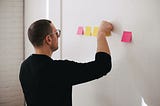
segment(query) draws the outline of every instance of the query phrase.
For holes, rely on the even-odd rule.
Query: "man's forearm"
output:
[[[110,54],[110,51],[106,36],[106,34],[109,34],[113,28],[112,24],[106,21],[102,21],[100,25],[97,37],[97,52],[104,52]]]
[[[104,32],[100,32],[98,33],[99,35],[97,37],[97,52],[104,52],[110,54],[110,51],[106,37],[106,34]]]

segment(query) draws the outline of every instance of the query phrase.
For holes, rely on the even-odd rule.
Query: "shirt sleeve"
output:
[[[103,52],[99,52],[95,54],[95,59],[96,60],[85,63],[80,63],[72,61],[68,61],[68,60],[65,62],[67,67],[66,66],[67,71],[66,75],[67,75],[69,83],[72,83],[70,84],[74,85],[90,81],[96,79],[97,79],[105,75],[109,72],[110,72],[112,66],[111,61],[111,56],[108,54]]]

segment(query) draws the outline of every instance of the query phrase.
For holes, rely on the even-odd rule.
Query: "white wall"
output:
[[[160,7],[159,8],[160,0],[94,0],[63,0],[63,30],[62,55],[63,59],[72,59],[80,62],[84,62],[95,59],[94,58],[96,47],[96,38],[94,37],[77,36],[76,33],[78,25],[85,26],[89,25],[93,27],[100,24],[101,20],[107,20],[112,22],[114,26],[114,30],[111,37],[106,38],[108,39],[112,55],[112,59],[113,65],[112,71],[106,76],[98,80],[93,81],[89,83],[78,85],[74,87],[73,100],[73,105],[76,106],[137,106],[141,106],[141,97],[143,97],[145,103],[149,106],[160,106],[160,100],[159,102],[160,94],[160,82],[159,84],[160,76],[160,41],[159,43],[160,35],[159,37],[160,29],[159,31],[160,25],[160,11],[159,13]],[[122,43],[121,40],[122,33],[124,30],[133,31],[133,38],[132,43]]]
[[[62,27],[63,32],[62,33],[61,44],[60,48],[55,57],[56,58],[67,59],[74,60],[80,62],[86,62],[94,59],[94,56],[96,48],[96,38],[94,37],[76,36],[77,27],[80,25],[85,26],[89,25],[92,26],[96,26],[100,24],[101,20],[107,20],[112,22],[114,26],[113,34],[108,39],[112,55],[112,59],[113,65],[112,71],[106,76],[100,79],[90,82],[75,86],[73,90],[73,106],[138,106],[142,106],[142,97],[147,106],[160,106],[160,91],[159,93],[160,86],[159,82],[160,78],[160,71],[159,73],[160,65],[160,44],[159,40],[160,26],[160,13],[159,0],[94,0],[63,0],[62,6],[60,9],[60,0],[49,0],[49,19],[52,19],[57,27]],[[46,17],[46,0],[25,0],[25,33],[29,25],[35,20]],[[132,43],[123,43],[119,40],[121,40],[122,33],[124,30],[133,31],[133,38]],[[26,37],[26,52],[26,57],[33,52],[33,48],[28,41],[27,34]],[[61,18],[61,10],[62,9],[62,21]]]

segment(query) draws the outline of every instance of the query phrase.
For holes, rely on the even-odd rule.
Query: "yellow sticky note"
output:
[[[86,26],[85,28],[85,32],[84,35],[89,36],[91,35],[91,27],[90,26]]]
[[[106,33],[106,36],[111,36],[111,32],[107,32],[109,33]]]
[[[93,30],[93,36],[97,36],[99,27],[95,26]]]

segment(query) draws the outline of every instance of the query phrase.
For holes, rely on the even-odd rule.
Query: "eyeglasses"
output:
[[[56,34],[57,37],[60,37],[61,33],[61,30],[60,29],[56,29],[56,32],[51,33],[50,35],[52,35]]]

